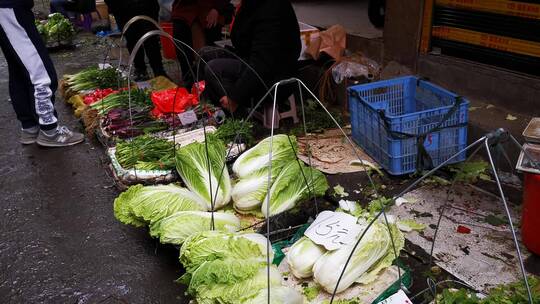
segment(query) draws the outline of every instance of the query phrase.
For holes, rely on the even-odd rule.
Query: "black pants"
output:
[[[203,60],[198,60],[193,69],[199,79],[197,80],[205,80],[206,84],[204,95],[205,97],[214,103],[218,103],[220,98],[224,96],[229,96],[228,92],[232,89],[246,68],[246,66],[238,59],[228,52],[217,47],[205,47],[200,50],[199,54]]]
[[[57,87],[57,76],[53,63],[48,54],[46,47],[35,26],[34,15],[30,9],[20,8],[13,9],[0,9],[0,46],[8,63],[9,77],[9,88],[11,100],[18,119],[21,123],[23,128],[31,128],[39,125],[41,129],[49,130],[57,127],[57,115],[53,105],[54,97]]]
[[[134,59],[134,65],[136,72],[142,72],[146,71],[145,55],[147,56],[154,75],[155,76],[160,76],[165,74],[162,61],[161,48],[159,36],[153,36],[145,41],[143,45],[137,53]],[[145,5],[148,7],[138,7],[131,9],[126,9],[125,11],[116,13],[115,17],[120,29],[123,29],[127,22],[132,18],[139,15],[145,15],[155,20],[158,20],[159,8],[156,1],[156,5]],[[140,20],[130,25],[130,26],[125,35],[128,49],[131,55],[136,44],[143,35],[152,30],[157,30],[157,28],[149,22],[144,20]]]
[[[183,20],[177,20],[179,19],[173,21],[173,37],[190,46],[188,47],[182,44],[180,46],[180,50],[177,50],[177,55],[184,81],[186,81],[188,85],[191,84],[194,78],[189,67],[193,64],[195,56],[193,52],[189,47],[193,48],[193,39],[191,26]],[[219,40],[221,36],[221,27],[219,25],[209,29],[204,29],[205,39],[205,44],[209,46],[215,45],[214,42]]]

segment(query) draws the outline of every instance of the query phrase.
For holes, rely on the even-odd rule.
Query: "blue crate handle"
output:
[[[421,172],[425,169],[429,169],[433,168],[433,161],[424,145],[427,135],[434,132],[449,128],[453,128],[466,126],[468,123],[459,123],[454,125],[443,127],[442,126],[451,116],[455,114],[463,102],[463,98],[460,96],[456,96],[454,104],[437,125],[431,129],[421,134],[411,134],[392,130],[389,122],[384,110],[377,110],[380,117],[383,122],[384,127],[388,134],[394,139],[401,139],[416,138],[417,144],[417,157],[416,164],[417,172]]]

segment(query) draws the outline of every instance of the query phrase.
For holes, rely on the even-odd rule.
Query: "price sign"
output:
[[[403,291],[404,290],[399,290],[397,293],[391,296],[385,300],[380,302],[379,304],[413,304],[413,303]]]
[[[183,126],[189,125],[197,121],[198,120],[197,117],[196,113],[192,110],[189,110],[178,115],[181,122]]]
[[[305,232],[305,235],[317,244],[324,246],[328,250],[335,250],[347,245],[352,244],[363,228],[357,224],[357,219],[349,214],[339,212],[323,211],[318,215],[316,219]]]

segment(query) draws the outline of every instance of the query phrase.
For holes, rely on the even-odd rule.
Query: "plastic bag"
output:
[[[338,84],[349,78],[364,76],[369,79],[369,69],[365,65],[354,62],[349,61],[345,61],[338,64],[332,68],[332,74],[334,81]]]
[[[152,111],[152,113],[155,117],[159,117],[165,114],[169,114],[174,113],[174,114],[183,113],[191,107],[198,105],[200,95],[204,90],[205,85],[204,80],[195,84],[190,92],[185,88],[168,89],[154,92],[151,95],[151,99],[155,107]]]
[[[159,15],[159,20],[163,22],[164,21],[171,21],[172,9],[174,1],[175,0],[158,0],[159,6],[160,6]]]

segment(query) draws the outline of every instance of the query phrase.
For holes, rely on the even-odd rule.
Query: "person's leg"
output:
[[[55,69],[44,44],[35,26],[35,21],[32,11],[28,9],[20,9],[0,8],[0,26],[3,32],[1,41],[2,47],[11,57],[6,56],[11,65],[11,70],[18,69],[12,76],[21,81],[24,75],[28,75],[27,89],[20,92],[14,92],[15,100],[13,100],[16,111],[22,114],[25,126],[29,126],[32,122],[29,117],[28,109],[32,109],[39,125],[41,130],[39,136],[46,132],[57,140],[57,132],[62,133],[62,141],[56,146],[63,146],[81,142],[85,138],[80,134],[73,133],[65,128],[60,132],[57,123],[57,116],[54,106],[54,94],[57,88],[57,78]],[[20,85],[12,84],[12,88],[18,90]],[[28,94],[29,90],[33,94]]]
[[[12,69],[19,69],[19,73],[15,73],[15,77],[20,78],[22,73],[27,73],[31,82],[34,91],[33,98],[36,102],[32,105],[29,100],[26,100],[35,111],[38,117],[39,123],[43,129],[52,129],[56,128],[57,120],[54,110],[54,95],[57,85],[56,74],[51,60],[41,39],[37,33],[37,40],[28,25],[30,18],[33,23],[33,16],[29,15],[18,9],[0,9],[0,25],[3,29],[7,41],[3,41],[3,49],[12,49],[15,58],[11,59]],[[24,97],[16,98],[17,103],[23,102]],[[28,11],[30,15],[33,12]]]
[[[161,45],[159,36],[153,36],[146,41],[144,45],[145,52],[148,59],[153,72],[155,76],[166,76],[165,70],[164,70],[162,57],[161,52]],[[157,1],[150,1],[147,5],[147,10],[146,14],[150,17],[155,20],[159,20],[159,5]],[[156,30],[154,26],[147,22],[145,22],[145,32]]]
[[[130,54],[134,51],[135,46],[141,37],[146,33],[144,29],[144,25],[142,25],[141,20],[132,24],[131,25],[125,34],[127,46]],[[140,47],[135,55],[133,64],[134,66],[136,76],[137,75],[144,78],[147,74],[146,64],[145,59],[145,46]]]
[[[51,0],[50,3],[50,9],[51,13],[60,13],[65,16],[68,17],[65,7],[67,1],[65,0]]]
[[[180,66],[184,80],[193,79],[193,75],[191,75],[191,65],[193,61],[193,54],[191,50],[187,47],[183,45],[180,45],[180,49],[176,49],[177,58],[180,64]],[[182,20],[173,20],[173,37],[183,42],[192,47],[192,35],[191,28],[188,23]]]
[[[26,69],[20,60],[10,43],[2,27],[0,25],[0,46],[8,64],[9,80],[9,92],[12,105],[20,122],[23,129],[29,129],[39,125],[37,116],[29,100],[33,100],[33,87]]]
[[[162,59],[160,37],[158,36],[152,36],[145,41],[144,46],[144,50],[148,59],[153,72],[155,76],[166,76],[164,68]],[[146,26],[145,32],[151,31],[156,29],[148,23]]]
[[[224,96],[228,96],[228,92],[235,84],[238,79],[242,74],[245,68],[240,60],[229,58],[220,58],[218,59],[214,59],[207,62],[208,63],[204,69],[204,73],[203,78],[206,82],[205,97],[216,103]]]

